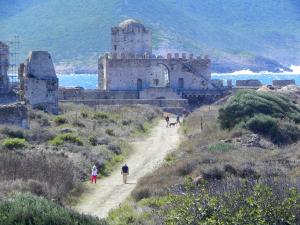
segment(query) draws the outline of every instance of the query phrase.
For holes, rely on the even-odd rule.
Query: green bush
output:
[[[300,110],[297,104],[282,96],[274,94],[264,93],[253,91],[239,91],[227,105],[219,110],[219,115],[218,119],[222,129],[231,129],[234,127],[242,127],[252,131],[252,132],[260,134],[270,139],[274,143],[279,145],[292,143],[298,140],[300,136],[300,131],[295,123],[300,123]]]
[[[106,131],[106,135],[107,134],[110,136],[115,136],[114,130],[112,129],[106,129],[105,133]]]
[[[71,134],[67,133],[68,134],[64,134],[56,136],[56,137],[49,142],[52,146],[53,145],[57,146],[62,145],[66,142],[72,143],[77,145],[82,146],[83,144],[83,143],[80,138]]]
[[[97,139],[98,138],[94,136],[90,136],[88,139],[89,143],[94,146],[96,146],[98,141]]]
[[[9,127],[5,127],[4,129],[3,127],[2,133],[10,137],[11,138],[24,138],[24,132],[22,130],[14,128]]]
[[[280,122],[277,130],[271,130],[275,132],[271,133],[271,137],[270,137],[273,143],[280,145],[285,144],[290,144],[295,142],[299,140],[300,136],[300,131],[298,127],[291,123],[282,121],[284,122]]]
[[[268,185],[258,184],[254,186],[253,190],[249,190],[246,186],[236,191],[231,191],[221,194],[212,194],[204,186],[192,187],[194,184],[189,184],[185,189],[188,191],[183,195],[179,195],[171,194],[168,201],[162,209],[161,214],[165,219],[165,224],[189,224],[193,225],[200,224],[300,224],[300,193],[295,189],[289,189],[285,195],[279,198]]]
[[[60,125],[65,124],[69,121],[63,116],[57,116],[54,118],[54,122],[57,124],[55,125]]]
[[[88,114],[89,116],[88,112],[85,111],[81,111],[81,116],[84,118],[88,118]]]
[[[259,92],[247,90],[239,91],[231,100],[227,105],[219,110],[219,116],[218,118],[223,129],[230,129],[234,127],[238,124],[242,122],[246,122],[250,118],[258,114],[262,114],[271,116],[273,118],[282,119],[286,119],[291,120],[297,123],[300,121],[300,110],[297,104],[293,103],[288,99],[280,95]]]
[[[214,152],[227,152],[233,149],[233,146],[232,145],[227,143],[226,143],[221,142],[217,143],[209,145],[207,149],[209,150],[207,151]]]
[[[47,224],[64,225],[103,225],[107,223],[101,219],[101,221],[93,217],[89,216],[82,215],[78,213],[65,208],[59,206],[40,197],[35,197],[29,194],[21,194],[16,196],[12,199],[0,202],[0,225],[12,225],[10,224],[18,225],[43,225]]]
[[[2,146],[7,149],[17,149],[24,148],[26,145],[26,140],[21,138],[7,138],[2,141]]]
[[[107,113],[101,112],[96,112],[93,116],[94,119],[101,119],[102,120],[109,119],[109,115]]]
[[[292,143],[298,140],[300,136],[300,131],[296,125],[283,121],[277,120],[271,117],[266,115],[258,114],[252,118],[247,121],[245,125],[248,129],[255,133],[261,134],[262,135],[268,138],[274,143],[279,145],[284,144]]]
[[[246,127],[247,128],[252,131],[259,134],[268,135],[274,133],[276,133],[276,130],[278,130],[278,127],[277,120],[267,115],[260,114],[256,115],[247,121],[245,125]]]

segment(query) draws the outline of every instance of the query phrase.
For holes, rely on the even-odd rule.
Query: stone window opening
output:
[[[117,45],[114,45],[114,51],[118,50],[117,49]]]
[[[179,78],[178,81],[178,89],[183,89],[184,87],[184,78]]]
[[[142,90],[143,86],[142,81],[143,80],[139,78],[138,80],[137,78],[137,89],[138,91]]]

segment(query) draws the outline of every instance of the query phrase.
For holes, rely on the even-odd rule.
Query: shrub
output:
[[[57,117],[53,117],[55,118],[53,119],[56,124],[56,125],[60,125],[65,124],[69,121],[63,116],[55,116]]]
[[[94,119],[101,119],[102,120],[109,119],[109,117],[107,113],[101,112],[96,112],[93,116]]]
[[[75,183],[79,181],[79,178],[77,174],[78,167],[74,165],[71,159],[59,157],[54,155],[40,153],[37,151],[29,151],[24,154],[20,154],[14,151],[2,151],[0,154],[0,166],[1,176],[0,181],[9,182],[9,189],[5,193],[16,191],[27,192],[31,192],[35,194],[41,195],[49,199],[55,199],[56,201],[61,203],[69,191],[74,187]],[[17,180],[21,181],[20,185],[12,183],[12,180]],[[3,193],[2,187],[0,184],[0,194]],[[46,172],[48,176],[44,176]]]
[[[246,124],[245,125],[248,129],[255,133],[261,134],[262,135],[268,138],[274,143],[279,145],[284,144],[292,143],[298,140],[300,136],[300,131],[297,126],[294,125],[290,123],[282,121],[278,121],[275,119],[271,117],[266,115],[259,114],[254,117],[248,120]]]
[[[286,122],[280,122],[277,130],[273,130],[273,133],[271,133],[271,138],[272,142],[279,145],[286,144],[290,144],[299,140],[300,136],[300,131],[298,127],[293,124]]]
[[[286,189],[287,193],[280,197],[276,195],[270,186],[263,184],[257,184],[252,188],[250,189],[245,186],[240,189],[228,191],[222,194],[218,193],[211,193],[202,185],[198,187],[193,186],[193,184],[190,184],[185,187],[187,193],[179,195],[171,194],[167,200],[166,206],[161,209],[160,213],[165,219],[165,224],[300,224],[300,207],[299,203],[300,199],[300,193],[295,189]]]
[[[230,129],[234,127],[242,121],[246,121],[257,114],[261,114],[268,115],[274,118],[280,119],[284,118],[292,120],[295,122],[299,122],[300,114],[300,110],[297,104],[293,103],[288,99],[284,97],[279,95],[246,90],[243,91],[239,91],[231,100],[227,105],[219,110],[219,116],[218,118],[223,129]]]
[[[218,119],[222,129],[231,129],[234,127],[244,127],[252,131],[252,132],[260,134],[270,139],[274,143],[279,145],[291,143],[297,141],[299,136],[300,132],[296,125],[292,124],[300,122],[300,111],[299,106],[288,99],[282,96],[274,94],[264,93],[253,91],[240,91],[227,105],[219,110],[219,115]],[[285,121],[292,121],[290,122],[283,122]]]
[[[62,145],[66,142],[68,142],[81,146],[83,145],[83,143],[80,138],[68,133],[66,134],[64,134],[56,136],[56,137],[49,142],[52,146],[53,145],[57,146]]]
[[[151,195],[149,187],[144,187],[143,188],[135,189],[132,193],[132,197],[136,200],[134,201],[139,201],[143,199],[149,198]]]
[[[89,143],[94,146],[96,146],[98,143],[97,137],[93,136],[90,136],[88,139]]]
[[[6,127],[4,129],[3,127],[2,133],[10,137],[11,138],[24,138],[24,132],[21,130],[16,128]]]
[[[84,118],[88,118],[88,112],[85,111],[81,111],[81,116]]]
[[[88,225],[102,225],[107,224],[102,220],[100,221],[90,216],[86,216],[70,210],[59,206],[40,197],[35,197],[29,194],[20,194],[11,199],[0,202],[0,224],[4,225],[15,224],[21,225],[22,224],[42,225],[46,224],[69,225],[77,224]]]
[[[278,130],[277,120],[267,115],[260,114],[256,115],[247,121],[245,125],[246,127],[247,128],[253,132],[256,133],[268,136],[273,133],[276,133],[276,130]]]
[[[115,136],[114,130],[112,129],[107,129],[105,130],[106,134],[108,134],[110,136]]]
[[[107,148],[115,154],[119,155],[120,153],[121,155],[122,151],[120,147],[117,145],[112,143],[108,145]]]
[[[224,171],[219,168],[216,167],[212,169],[209,169],[203,172],[203,178],[207,180],[220,180],[224,177],[225,173],[225,171]]]
[[[207,149],[209,150],[207,151],[214,152],[227,152],[233,149],[233,145],[231,144],[220,142],[218,143],[210,144]]]
[[[26,140],[21,138],[7,138],[3,140],[2,145],[4,148],[11,149],[17,149],[24,148],[26,145]]]

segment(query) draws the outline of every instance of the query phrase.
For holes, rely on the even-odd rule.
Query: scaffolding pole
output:
[[[8,42],[9,46],[10,53],[9,68],[9,73],[8,71],[9,76],[10,86],[12,87],[16,87],[19,83],[18,73],[18,69],[20,50],[20,43],[19,36],[16,35],[12,40]]]

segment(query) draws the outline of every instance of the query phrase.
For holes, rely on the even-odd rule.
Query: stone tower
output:
[[[21,88],[23,100],[34,108],[39,108],[51,113],[58,114],[58,80],[51,57],[49,53],[45,51],[31,51],[29,55],[25,62],[20,65],[19,70],[19,75],[21,82]]]
[[[9,60],[9,49],[8,45],[7,45],[2,42],[0,42],[0,93],[5,93],[9,92],[9,80],[8,76]]]
[[[132,19],[128,19],[120,23],[117,27],[113,27],[111,30],[111,53],[117,55],[117,57],[138,58],[142,57],[146,54],[152,55],[152,36],[150,31],[141,23],[137,21]]]

